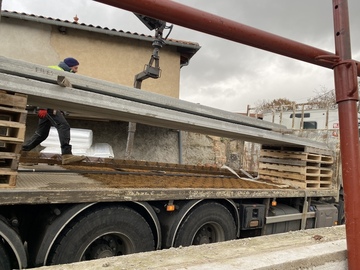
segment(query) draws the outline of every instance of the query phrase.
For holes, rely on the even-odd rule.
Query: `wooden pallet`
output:
[[[330,188],[332,185],[333,175],[333,171],[332,167],[333,163],[333,157],[328,155],[324,155],[316,153],[309,153],[301,151],[294,151],[274,149],[262,149],[260,154],[259,163],[259,174],[261,178],[272,181],[277,183],[290,185],[299,188]]]
[[[13,187],[16,185],[17,172],[20,155],[21,147],[25,137],[26,122],[27,110],[26,112],[27,96],[15,93],[0,90],[0,188]]]
[[[273,160],[279,159],[283,161],[288,161],[290,162],[295,160],[299,160],[304,161],[307,163],[324,164],[328,164],[332,165],[333,163],[333,158],[332,156],[316,154],[303,152],[287,151],[262,149],[260,153],[261,157],[267,157],[275,159]]]
[[[4,188],[15,187],[16,183],[17,171],[9,169],[0,169],[0,188]]]
[[[3,90],[0,90],[0,105],[3,106],[11,108],[14,108],[25,109],[27,104],[27,96],[22,94],[14,93]]]

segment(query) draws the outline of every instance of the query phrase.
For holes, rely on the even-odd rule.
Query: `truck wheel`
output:
[[[235,239],[236,235],[236,226],[233,217],[227,208],[218,203],[213,202],[200,205],[191,211],[182,223],[179,229],[174,242],[174,247],[183,246],[198,245],[225,241]]]
[[[87,213],[76,218],[66,227],[55,242],[49,257],[49,264],[60,264],[90,260],[127,254],[154,250],[155,243],[151,229],[143,217],[135,211],[126,207],[112,206],[98,208],[91,211],[87,211]]]
[[[1,238],[0,239],[0,269],[6,270],[10,270],[12,269],[9,256],[8,257],[8,253],[7,253]]]

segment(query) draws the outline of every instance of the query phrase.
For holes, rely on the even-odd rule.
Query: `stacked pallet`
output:
[[[259,176],[263,179],[271,180],[271,181],[282,184],[286,184],[298,188],[311,188],[315,189],[322,188],[332,188],[333,170],[333,158],[331,155],[327,155],[316,153],[310,153],[302,151],[275,149],[262,149],[260,154],[259,165]]]
[[[21,149],[22,143],[24,142],[26,117],[27,113],[26,108],[27,100],[27,96],[0,90],[0,188],[13,187],[16,185],[17,172]]]

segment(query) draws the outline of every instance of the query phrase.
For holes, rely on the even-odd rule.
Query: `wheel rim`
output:
[[[81,261],[91,260],[115,256],[119,256],[129,254],[134,252],[134,246],[128,237],[122,234],[114,233],[109,233],[99,237],[95,239],[91,242],[89,244],[84,251],[81,257]]]
[[[199,245],[218,242],[223,241],[225,241],[225,236],[224,232],[222,228],[219,224],[215,223],[207,223],[202,226],[199,229],[195,234],[193,239],[192,241],[192,245]]]

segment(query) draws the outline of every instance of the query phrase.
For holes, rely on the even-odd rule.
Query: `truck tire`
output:
[[[52,265],[69,263],[96,259],[154,250],[154,238],[150,227],[143,217],[138,213],[130,208],[122,206],[105,206],[107,207],[96,208],[81,215],[73,220],[64,230],[57,239],[51,251],[48,262]]]
[[[232,215],[227,208],[220,204],[215,202],[202,204],[193,209],[184,220],[180,226],[175,238],[174,245],[176,247],[182,246],[199,245],[208,243],[212,243],[236,239],[236,227],[234,219]]]
[[[337,205],[338,211],[338,225],[344,225],[346,223],[345,220],[345,204],[344,200],[342,196],[340,196],[340,199]]]
[[[0,269],[5,270],[10,270],[12,269],[9,256],[5,248],[1,238],[0,239]]]

